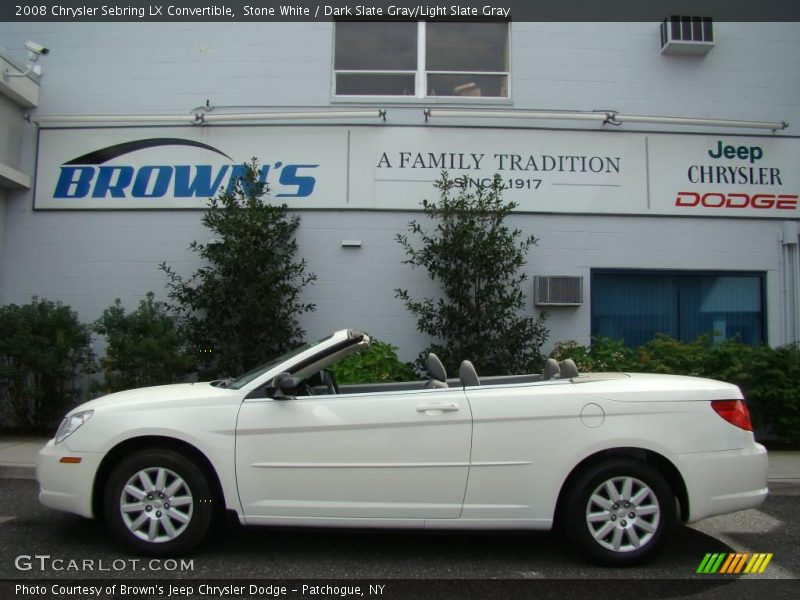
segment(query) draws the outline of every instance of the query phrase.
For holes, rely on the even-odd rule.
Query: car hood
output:
[[[109,394],[82,404],[71,412],[76,412],[93,409],[109,407],[129,409],[139,407],[150,409],[157,408],[161,406],[170,407],[186,404],[195,404],[199,401],[204,402],[215,399],[231,399],[239,396],[241,391],[213,386],[208,382],[199,383],[184,383],[140,388]]]

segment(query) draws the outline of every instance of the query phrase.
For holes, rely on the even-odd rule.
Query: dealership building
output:
[[[800,206],[800,23],[729,22],[689,16],[658,22],[595,23],[399,21],[395,22],[0,22],[0,284],[0,303],[27,303],[34,296],[67,303],[89,323],[118,297],[130,309],[149,291],[166,299],[162,260],[187,276],[201,264],[188,248],[192,241],[211,242],[200,221],[209,196],[235,179],[243,163],[256,156],[274,199],[300,214],[299,253],[319,279],[303,295],[318,308],[301,319],[310,339],[347,326],[362,329],[399,347],[402,359],[412,359],[429,343],[394,292],[405,287],[414,298],[438,293],[426,274],[403,264],[406,255],[394,237],[422,215],[421,200],[437,198],[433,183],[444,169],[473,189],[498,172],[506,185],[505,198],[518,204],[510,225],[538,238],[525,266],[528,315],[547,311],[550,343],[606,336],[640,345],[659,331],[687,341],[703,334],[777,346],[800,341],[800,260],[797,253]]]

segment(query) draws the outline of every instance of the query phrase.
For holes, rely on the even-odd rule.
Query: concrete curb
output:
[[[0,464],[0,478],[17,479],[36,479],[35,466],[31,465],[8,465]]]
[[[48,440],[44,437],[30,436],[0,435],[0,477],[22,479],[34,479],[36,462],[38,453]]]

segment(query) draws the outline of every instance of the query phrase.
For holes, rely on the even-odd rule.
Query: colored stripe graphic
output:
[[[717,559],[716,560],[711,566],[708,572],[713,573],[717,573],[723,561],[725,560],[726,556],[725,554],[719,554]]]
[[[740,572],[749,557],[749,553],[737,553],[732,555],[733,559],[729,569],[722,572],[725,573],[732,574]]]
[[[751,555],[750,553],[707,553],[696,570],[697,574],[738,574],[743,572],[745,574],[762,574],[773,557],[773,553],[755,553]]]
[[[726,573],[731,572],[730,570],[737,560],[739,555],[732,554],[728,554],[727,558],[724,562],[720,570],[721,573]]]
[[[750,555],[748,554],[750,553],[744,553],[740,555],[740,558],[737,563],[735,567],[735,570],[732,571],[732,573],[740,573],[745,564],[745,563]]]
[[[764,572],[773,555],[772,553],[767,554],[762,552],[761,554],[754,554],[753,557],[745,569],[744,573],[760,574]]]
[[[707,553],[704,558],[701,562],[696,571],[696,573],[705,573],[705,568],[710,560],[710,559],[712,555],[709,553]]]

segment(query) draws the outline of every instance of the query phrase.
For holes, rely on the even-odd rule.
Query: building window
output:
[[[509,58],[508,54],[509,26],[504,22],[353,22],[339,21],[335,26],[334,71],[334,95],[339,96],[401,96],[423,98],[440,96],[449,97],[480,97],[509,98]]]
[[[765,341],[764,330],[765,315],[763,305],[764,275],[759,273],[733,273],[592,271],[591,291],[592,335],[624,340],[626,346],[633,347],[646,343],[660,332],[683,341],[691,341],[704,334],[710,335],[716,340],[736,338],[747,344],[758,344]]]

